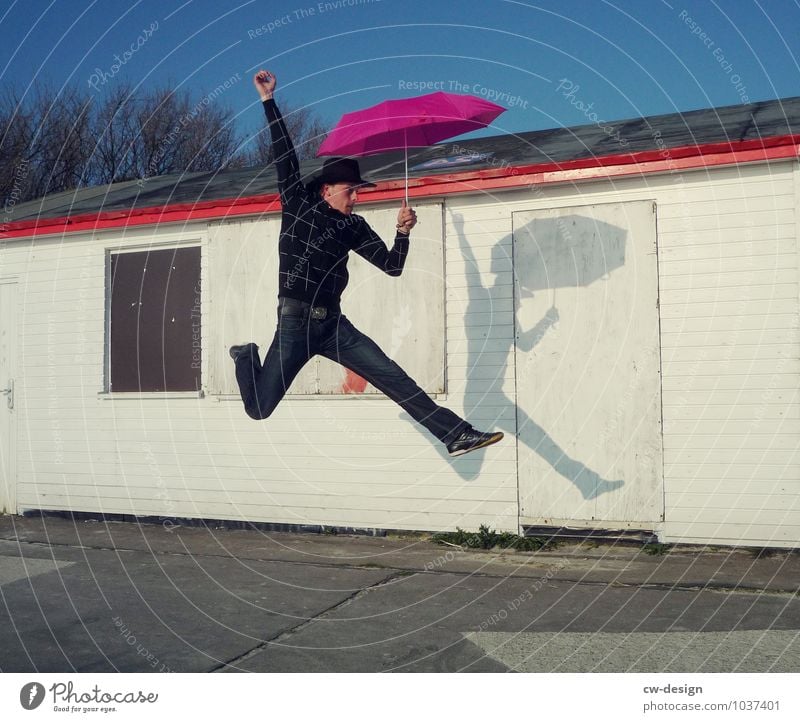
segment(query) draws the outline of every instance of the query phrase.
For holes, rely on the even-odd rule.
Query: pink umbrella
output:
[[[501,106],[471,95],[461,95],[443,92],[434,93],[405,99],[388,100],[371,107],[345,114],[330,132],[316,155],[362,156],[401,149],[405,150],[406,202],[408,198],[408,182],[407,151],[408,147],[424,147],[464,133],[486,127],[506,109]]]

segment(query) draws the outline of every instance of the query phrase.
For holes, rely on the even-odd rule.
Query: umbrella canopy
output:
[[[440,92],[404,99],[388,100],[371,107],[345,114],[320,147],[317,155],[360,156],[389,151],[430,145],[454,136],[486,127],[506,109],[479,97]]]
[[[607,279],[611,272],[624,266],[626,245],[628,232],[625,228],[600,220],[589,213],[585,214],[574,213],[562,214],[561,208],[535,212],[533,219],[519,228],[514,229],[515,253],[515,269],[521,292],[587,286],[601,279]]]
[[[412,147],[424,147],[458,135],[485,127],[504,111],[503,107],[475,96],[440,92],[410,98],[389,100],[371,107],[345,114],[330,132],[316,155],[361,156],[402,149],[406,151],[406,197],[407,193],[407,148]]]

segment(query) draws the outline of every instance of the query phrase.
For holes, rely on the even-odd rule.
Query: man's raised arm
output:
[[[287,129],[273,97],[276,86],[276,77],[267,70],[260,70],[255,74],[253,81],[261,99],[268,122],[271,136],[273,155],[277,173],[278,183],[282,204],[286,204],[294,194],[300,191],[302,187],[297,156]]]

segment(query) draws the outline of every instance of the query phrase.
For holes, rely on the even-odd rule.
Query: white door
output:
[[[16,283],[4,282],[0,279],[0,392],[0,456],[0,513],[16,513],[16,485],[14,463],[15,456],[14,401],[15,360],[16,340]]]
[[[663,520],[660,354],[655,204],[648,200],[513,213],[516,324],[516,357],[520,510],[521,524],[651,529]]]

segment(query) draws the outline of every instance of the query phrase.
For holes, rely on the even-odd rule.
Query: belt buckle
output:
[[[327,316],[327,308],[318,306],[312,306],[310,314],[311,318],[315,320],[324,320]]]

